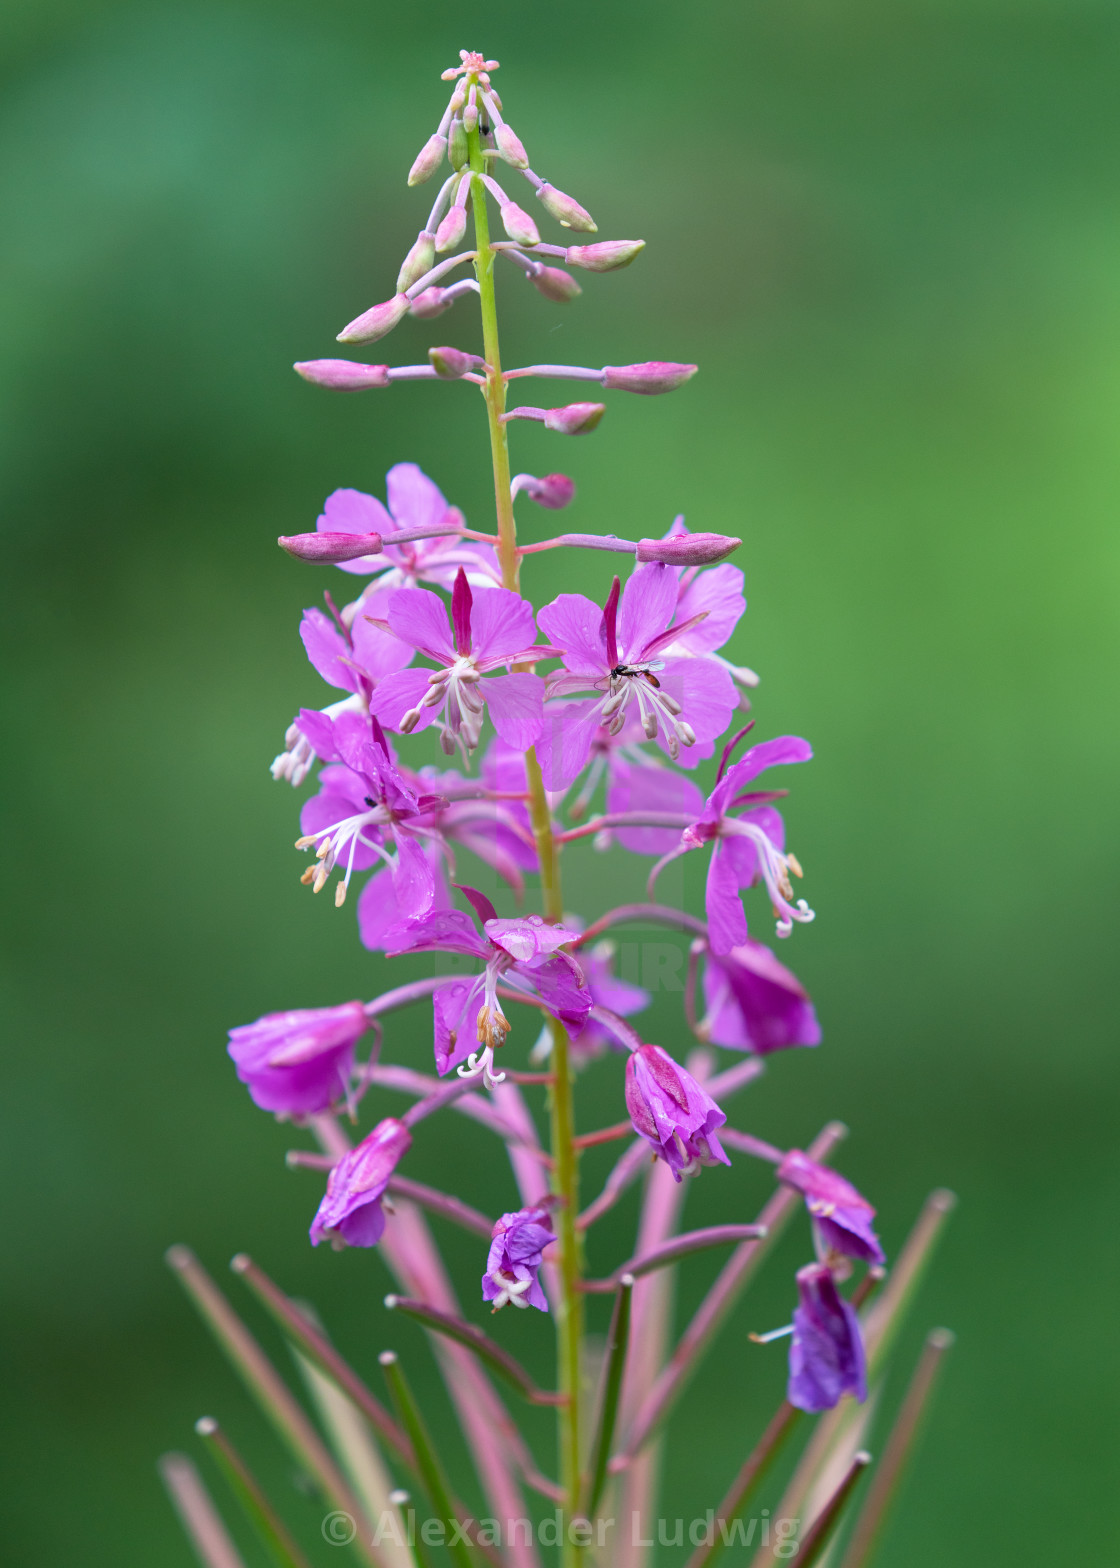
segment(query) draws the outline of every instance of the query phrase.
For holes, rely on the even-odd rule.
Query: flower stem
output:
[[[580,1415],[583,1318],[580,1239],[574,1226],[579,1207],[578,1152],[574,1146],[575,1124],[569,1044],[566,1030],[554,1023],[552,1061],[555,1081],[550,1090],[553,1191],[563,1200],[558,1217],[560,1298],[556,1304],[559,1391],[568,1397],[558,1411],[558,1441],[561,1477],[569,1515],[577,1508],[580,1489]],[[479,177],[486,169],[478,129],[468,135],[469,161],[472,177],[471,199],[476,241],[474,266],[479,287],[484,357],[488,367],[485,390],[495,491],[499,559],[505,588],[519,592],[519,557],[511,492],[511,473],[506,426],[502,423],[507,392],[502,374],[494,277],[495,250],[490,241],[485,189]],[[525,756],[531,822],[539,860],[543,912],[547,920],[558,921],[563,914],[563,895],[557,849],[542,772],[533,748]],[[564,1531],[563,1562],[573,1564],[581,1555]]]

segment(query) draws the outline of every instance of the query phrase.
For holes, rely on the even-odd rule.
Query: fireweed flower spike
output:
[[[464,753],[477,748],[486,705],[498,734],[517,750],[524,751],[538,739],[542,721],[544,680],[528,672],[493,674],[499,668],[548,656],[552,649],[534,646],[535,629],[531,607],[519,595],[497,588],[474,598],[464,570],[459,568],[453,589],[450,620],[442,600],[424,590],[403,590],[392,596],[386,623],[392,633],[440,666],[439,670],[409,669],[383,680],[371,700],[371,711],[392,728],[408,734],[440,720],[442,749],[450,756],[459,747]]]
[[[357,1043],[370,1026],[362,1003],[356,1001],[332,1007],[269,1014],[249,1024],[229,1030],[229,1053],[255,1104],[281,1118],[301,1118],[326,1109],[347,1094]]]
[[[592,689],[604,694],[593,702],[547,709],[542,742],[552,761],[551,777],[568,782],[584,767],[596,728],[602,723],[613,733],[619,733],[636,707],[645,736],[658,742],[675,762],[683,748],[714,739],[726,728],[736,701],[732,682],[719,665],[697,658],[674,660],[662,658],[662,651],[675,635],[670,630],[678,598],[676,572],[664,563],[638,566],[621,592],[617,577],[603,609],[581,594],[562,594],[539,612],[538,621],[547,638],[560,649],[565,671],[548,678],[550,699]]]
[[[799,1304],[793,1315],[793,1335],[790,1343],[788,1401],[797,1408],[812,1413],[833,1408],[846,1393],[861,1402],[867,1398],[865,1354],[857,1315],[851,1305],[838,1294],[831,1269],[825,1264],[810,1264],[797,1272]]]
[[[310,1231],[311,1243],[316,1246],[326,1238],[336,1250],[344,1246],[369,1247],[376,1245],[384,1232],[385,1219],[382,1202],[389,1179],[411,1145],[411,1135],[404,1123],[394,1118],[386,1118],[359,1144],[343,1156],[330,1172],[325,1195],[315,1215]]]
[[[815,1162],[800,1150],[790,1150],[777,1168],[778,1178],[803,1194],[818,1240],[818,1249],[824,1262],[833,1254],[881,1265],[887,1260],[871,1223],[877,1212],[848,1181],[837,1173]]]
[[[430,912],[419,918],[404,921],[385,934],[384,945],[389,957],[421,952],[455,952],[482,959],[484,972],[470,980],[451,979],[433,994],[435,1061],[441,1076],[458,1067],[459,1076],[480,1076],[488,1088],[505,1077],[493,1070],[494,1052],[504,1044],[511,1028],[497,995],[499,984],[539,1001],[546,1011],[572,1033],[578,1033],[584,1025],[593,1000],[579,964],[562,948],[580,934],[559,924],[547,924],[537,915],[499,920],[490,900],[473,888],[461,887],[482,923],[482,934],[467,914],[456,910]]]
[[[372,956],[374,1000],[265,1016],[230,1032],[229,1053],[255,1104],[307,1127],[320,1146],[292,1162],[331,1171],[310,1239],[383,1248],[388,1268],[442,1336],[440,1364],[478,1476],[484,1530],[448,1494],[442,1457],[414,1400],[397,1380],[402,1429],[310,1324],[296,1334],[430,1490],[442,1519],[464,1519],[448,1549],[467,1568],[469,1537],[488,1554],[495,1524],[508,1568],[543,1568],[535,1539],[520,1541],[524,1482],[558,1505],[556,1568],[579,1568],[596,1527],[608,1474],[619,1472],[618,1514],[647,1532],[658,1512],[650,1467],[634,1465],[765,1256],[760,1244],[806,1201],[817,1260],[798,1272],[793,1324],[761,1339],[792,1334],[788,1401],[813,1412],[867,1392],[857,1308],[882,1256],[870,1203],[824,1163],[843,1130],[831,1123],[803,1154],[725,1126],[727,1097],[762,1074],[760,1060],[716,1066],[714,1047],[765,1056],[821,1040],[815,1010],[799,981],[747,932],[741,892],[763,882],[784,934],[813,915],[791,890],[799,873],[764,769],[809,759],[809,745],[788,735],[739,755],[727,729],[758,677],[727,652],[746,607],[730,514],[705,517],[712,531],[692,533],[678,517],[662,539],[619,516],[610,531],[518,539],[519,496],[553,512],[573,500],[570,477],[526,474],[510,454],[528,419],[558,433],[583,434],[600,423],[604,402],[512,407],[521,377],[579,383],[566,395],[662,394],[692,378],[694,365],[656,359],[602,367],[535,363],[504,370],[498,312],[503,254],[551,306],[568,306],[603,273],[622,271],[644,247],[639,239],[553,244],[516,200],[526,179],[547,223],[593,237],[587,209],[536,172],[491,80],[497,61],[463,50],[407,179],[433,183],[407,254],[386,260],[377,303],[342,331],[342,342],[376,343],[405,318],[434,319],[456,300],[479,301],[479,333],[427,333],[428,362],[393,366],[333,358],[300,360],[296,372],[313,385],[343,392],[455,380],[471,389],[415,392],[444,402],[425,418],[472,418],[488,442],[495,501],[475,530],[413,462],[389,469],[385,502],[354,488],[331,493],[315,532],[282,537],[288,556],[359,578],[354,602],[306,610],[300,630],[310,662],[332,690],[329,706],[301,709],[272,771],[297,784],[320,762],[315,791],[303,802],[301,845],[317,852],[303,879],[320,888],[337,868],[336,899],[356,872],[369,874],[356,904],[360,939]],[[492,1307],[551,1311],[557,1348],[554,1386],[539,1387],[501,1345],[462,1318],[424,1208],[491,1239],[480,1291]],[[506,1143],[519,1194],[487,1203],[496,1225],[460,1197],[394,1174],[418,1122],[452,1109]],[[707,851],[706,910],[625,901],[594,919],[564,874],[582,841],[666,860]],[[682,1177],[728,1161],[724,1144],[778,1168],[758,1224],[678,1233]],[[699,1039],[684,1066],[626,1021],[651,1001],[650,943],[627,941],[622,927],[662,926],[690,945],[674,1040]],[[629,554],[635,569],[600,602],[565,591],[536,614],[519,586],[550,592],[557,549]],[[655,1156],[645,1187],[637,1253],[587,1280],[580,1238],[636,1181]],[[734,1249],[676,1344],[656,1268],[734,1240]],[[474,1357],[558,1415],[556,1477],[543,1474]],[[933,1204],[869,1319],[880,1359],[932,1237]],[[600,1400],[584,1399],[586,1292],[617,1288]],[[392,1061],[400,1011],[431,996],[436,1077]],[[383,1120],[352,1150],[337,1117],[367,1089],[412,1095],[411,1109]],[[218,1294],[194,1293],[225,1343],[255,1351],[238,1362],[274,1406],[282,1391]],[[732,1520],[791,1418],[786,1406],[758,1445],[741,1433],[746,1461],[720,1515]],[[801,1511],[803,1474],[843,1469],[847,1425],[821,1424],[791,1485]],[[587,1129],[576,1100],[589,1059],[616,1106]],[[580,1151],[623,1141],[598,1194],[580,1194]],[[403,974],[383,962],[422,953],[459,955],[456,973]],[[520,912],[501,915],[455,860],[469,853]],[[837,1293],[856,1259],[869,1270],[850,1302]],[[273,1304],[288,1325],[304,1321],[277,1287]],[[689,772],[723,748],[714,782]],[[354,1512],[341,1479],[325,1491],[346,1514]],[[366,1565],[382,1559],[361,1530],[354,1544]],[[711,1543],[692,1553],[691,1568],[712,1568]],[[496,1070],[513,1030],[516,1068]],[[398,1186],[403,1203],[390,1225],[386,1192]],[[410,735],[396,753],[386,729]]]
[[[486,1270],[482,1280],[482,1299],[491,1302],[494,1314],[508,1304],[523,1309],[531,1306],[547,1313],[548,1303],[538,1277],[544,1251],[555,1239],[547,1208],[537,1206],[503,1214],[494,1225]]]
[[[701,1167],[719,1162],[731,1164],[717,1137],[717,1130],[726,1120],[725,1114],[701,1086],[658,1045],[645,1044],[631,1054],[626,1063],[625,1103],[636,1132],[648,1142],[655,1155],[666,1161],[678,1183],[684,1175],[696,1175]]]

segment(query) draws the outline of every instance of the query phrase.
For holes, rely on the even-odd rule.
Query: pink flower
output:
[[[635,1131],[647,1141],[656,1155],[668,1163],[676,1180],[697,1173],[701,1166],[719,1162],[731,1164],[715,1133],[726,1120],[725,1114],[694,1078],[658,1045],[644,1044],[629,1057],[626,1065],[625,1100]]]
[[[443,751],[473,750],[479,743],[484,707],[488,705],[497,734],[522,753],[535,743],[541,729],[544,681],[527,671],[495,676],[493,670],[517,662],[529,662],[551,655],[552,649],[534,647],[535,630],[531,605],[512,592],[495,588],[474,599],[464,570],[460,567],[454,584],[450,622],[445,604],[436,594],[423,590],[400,590],[390,598],[386,626],[402,641],[414,647],[441,667],[435,672],[420,668],[401,671],[384,679],[371,699],[371,711],[391,728],[408,733],[440,720]]]
[[[707,1014],[701,1026],[704,1037],[717,1045],[762,1054],[797,1046],[815,1046],[820,1043],[821,1031],[812,1002],[797,977],[777,960],[769,948],[749,938],[724,954],[706,954],[703,983]]]
[[[411,1146],[411,1134],[403,1122],[387,1117],[334,1166],[329,1175],[325,1194],[310,1228],[311,1242],[316,1246],[325,1238],[337,1249],[345,1245],[368,1247],[376,1245],[384,1230],[385,1218],[381,1202],[389,1180],[400,1160]]]
[[[482,1279],[483,1300],[494,1302],[492,1311],[496,1312],[508,1304],[524,1309],[530,1306],[547,1312],[548,1304],[538,1278],[544,1251],[555,1239],[547,1209],[542,1207],[534,1207],[503,1214],[494,1225],[486,1272]]]
[[[238,1078],[247,1085],[254,1104],[281,1117],[301,1117],[323,1111],[346,1094],[354,1061],[355,1045],[370,1025],[362,1003],[355,1001],[332,1007],[273,1013],[229,1031],[229,1053],[235,1064]]]
[[[877,1264],[886,1263],[885,1254],[871,1224],[877,1211],[844,1177],[816,1162],[797,1149],[788,1152],[777,1168],[777,1177],[803,1194],[818,1237],[820,1250],[826,1257],[831,1252]]]
[[[493,1072],[494,1051],[503,1046],[511,1027],[498,1001],[498,984],[539,999],[545,1009],[575,1035],[583,1028],[593,1001],[582,971],[571,955],[561,950],[579,934],[560,925],[547,924],[539,915],[499,919],[488,897],[474,889],[462,887],[483,925],[481,934],[469,916],[458,910],[435,911],[403,922],[385,934],[384,945],[389,957],[410,953],[439,951],[460,953],[482,959],[484,972],[470,979],[451,979],[433,994],[435,1061],[441,1077],[456,1066],[460,1076],[481,1076],[488,1087],[505,1077]]]
[[[585,765],[599,724],[618,734],[636,708],[645,737],[656,740],[675,761],[683,748],[715,739],[727,726],[737,700],[731,680],[719,665],[704,659],[664,659],[662,652],[685,628],[670,632],[677,601],[677,571],[661,562],[637,567],[620,596],[617,577],[603,609],[581,594],[563,594],[541,610],[538,619],[544,634],[560,649],[565,671],[548,678],[549,698],[590,690],[604,693],[592,703],[548,705],[541,750],[550,757],[550,778],[570,782]]]

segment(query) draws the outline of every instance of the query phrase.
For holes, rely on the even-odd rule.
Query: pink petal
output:
[[[542,729],[544,684],[541,678],[525,672],[506,675],[487,678],[482,684],[493,724],[500,737],[522,753],[535,743]]]
[[[397,854],[393,875],[393,881],[397,904],[403,918],[413,918],[428,912],[432,908],[436,890],[436,884],[430,863],[421,846],[411,835],[398,831],[395,836]]]
[[[665,630],[672,618],[677,596],[677,576],[675,570],[664,563],[649,563],[636,568],[627,581],[623,590],[620,608],[618,638],[620,660],[629,663],[640,663],[646,644]]]
[[[516,655],[534,645],[535,629],[532,608],[528,601],[507,590],[498,588],[481,595],[473,604],[471,615],[471,635],[473,656],[480,662]]]
[[[300,628],[300,635],[309,659],[322,678],[333,686],[353,692],[358,689],[358,678],[352,667],[342,660],[354,660],[347,642],[329,616],[315,608],[305,609]]]
[[[541,630],[551,643],[563,650],[563,663],[571,673],[600,677],[608,671],[602,608],[581,594],[562,594],[538,612],[537,621]]]
[[[370,710],[385,727],[398,730],[402,719],[409,710],[418,706],[422,697],[430,690],[427,670],[417,668],[404,670],[385,676],[370,698]],[[435,720],[440,710],[438,706],[420,709],[420,718],[414,730],[422,730]]]
[[[477,1018],[483,995],[483,982],[480,976],[471,981],[453,981],[433,993],[434,1051],[437,1071],[441,1077],[466,1060],[468,1056],[479,1049],[476,1033]]]
[[[405,589],[394,590],[390,599],[387,618],[392,631],[405,643],[417,649],[436,662],[448,666],[455,662],[456,654],[452,644],[446,605],[437,593],[424,589]]]
[[[392,873],[386,865],[366,881],[357,903],[357,914],[360,939],[367,948],[375,951],[383,948],[385,933],[408,915],[400,909],[397,900],[397,892]],[[440,911],[452,908],[450,893],[438,859],[432,870],[434,892],[430,909]]]
[[[375,682],[389,674],[405,668],[414,656],[414,650],[406,643],[386,632],[365,617],[387,619],[388,608],[392,595],[392,590],[378,590],[364,594],[352,624],[353,658]]]
[[[388,472],[386,482],[388,504],[394,522],[388,522],[385,526],[388,532],[398,528],[441,524],[450,507],[436,484],[414,463],[401,463],[393,466]]]
[[[717,841],[713,851],[708,874],[706,892],[706,911],[710,944],[713,952],[719,954],[730,952],[732,948],[747,942],[747,925],[738,890],[738,878],[730,857],[723,854],[723,841]]]
[[[808,742],[796,736],[782,736],[751,747],[739,760],[728,769],[723,782],[733,781],[732,797],[770,767],[796,763],[812,760],[812,751]]]
[[[728,564],[723,564],[697,574],[678,601],[675,620],[679,625],[701,612],[707,612],[705,620],[681,637],[679,644],[693,654],[713,652],[722,647],[732,634],[747,605],[743,594],[744,574],[740,569]]]
[[[661,686],[681,704],[681,718],[691,726],[699,741],[712,741],[727,729],[738,700],[737,692],[731,677],[721,664],[707,658],[670,659],[658,676]]]
[[[598,698],[584,701],[549,702],[544,706],[541,732],[535,744],[547,790],[561,789],[573,780],[586,764],[594,736],[599,728]]]

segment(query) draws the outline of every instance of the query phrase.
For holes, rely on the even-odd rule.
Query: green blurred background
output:
[[[216,1272],[242,1246],[317,1307],[365,1370],[388,1341],[412,1353],[419,1386],[438,1413],[422,1346],[379,1306],[387,1277],[376,1255],[312,1253],[304,1238],[320,1181],[281,1165],[293,1136],[253,1109],[224,1057],[224,1029],[268,1010],[374,994],[386,970],[358,946],[353,919],[298,887],[294,796],[266,768],[298,703],[322,700],[295,628],[333,574],[282,557],[274,536],[311,527],[325,493],[343,484],[379,491],[391,462],[417,460],[479,524],[490,507],[481,408],[457,385],[335,399],[297,382],[290,361],[329,353],[340,324],[384,296],[428,206],[403,175],[443,105],[438,73],[464,44],[498,55],[506,109],[538,168],[595,212],[603,237],[644,235],[649,249],[629,272],[590,278],[574,307],[549,306],[511,272],[501,291],[507,361],[698,359],[702,374],[672,399],[612,398],[604,426],[587,442],[519,431],[516,465],[577,478],[572,528],[658,534],[680,508],[695,528],[741,533],[750,607],[732,651],[760,670],[759,732],[809,735],[818,759],[796,777],[790,827],[819,919],[783,949],[818,1001],[825,1046],[778,1061],[733,1118],[775,1141],[801,1142],[833,1114],[853,1127],[841,1165],[875,1201],[892,1251],[930,1187],[951,1184],[962,1198],[902,1351],[941,1321],[959,1333],[935,1414],[883,1551],[891,1565],[1103,1560],[1116,1534],[1115,1043],[1107,953],[1114,949],[1116,617],[1120,391],[1120,5],[1089,0],[817,0],[492,4],[477,25],[458,6],[264,0],[192,5],[8,0],[0,119],[2,498],[5,536],[6,1058],[3,1147],[6,1562],[20,1565],[190,1563],[152,1466],[207,1411],[224,1419],[314,1543],[317,1517],[160,1261],[168,1242],[189,1241]],[[712,1504],[781,1391],[783,1354],[749,1347],[744,1332],[783,1320],[808,1239],[800,1229],[734,1321],[675,1422],[665,1467],[668,1515]],[[497,1212],[513,1189],[485,1135],[456,1118],[421,1133],[410,1169]],[[743,1217],[765,1194],[765,1177],[742,1161],[691,1190],[692,1223]],[[470,304],[432,325],[407,322],[390,341],[397,362],[421,358],[431,341],[478,347]],[[569,901],[592,915],[638,868],[573,854]],[[583,1126],[618,1116],[616,1065],[588,1076]],[[548,1326],[505,1316],[502,1334],[544,1374]],[[631,1245],[633,1198],[593,1244],[602,1268]],[[392,1044],[407,1062],[428,1061],[427,1017],[414,1011]],[[448,1253],[472,1304],[478,1245],[447,1235]],[[552,561],[525,577],[539,603],[562,581]],[[682,1310],[697,1299],[715,1260],[681,1281]],[[672,997],[653,1016],[667,1044],[677,1037]],[[609,1157],[587,1161],[592,1191]]]

